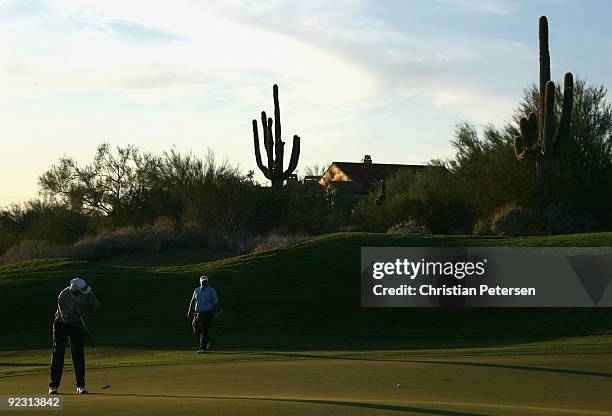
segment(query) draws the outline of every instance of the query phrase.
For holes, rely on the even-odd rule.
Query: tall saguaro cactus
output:
[[[295,170],[298,163],[300,151],[300,137],[296,135],[293,136],[293,144],[290,161],[287,170],[283,171],[284,153],[284,143],[281,136],[280,109],[278,95],[278,87],[275,83],[273,87],[274,111],[274,123],[272,118],[267,118],[265,110],[261,114],[261,119],[264,138],[264,147],[267,157],[267,166],[263,164],[260,149],[257,120],[252,121],[254,141],[255,154],[257,165],[267,179],[271,181],[273,190],[282,189],[283,184]],[[272,130],[274,125],[274,135]]]
[[[514,138],[514,149],[516,157],[520,162],[530,157],[535,159],[537,180],[541,193],[545,193],[549,170],[549,165],[553,157],[563,152],[568,141],[570,129],[573,100],[573,77],[571,72],[565,73],[562,110],[558,128],[555,112],[555,84],[550,79],[550,60],[548,38],[548,22],[546,16],[541,16],[539,20],[539,48],[540,70],[540,93],[539,114],[531,113],[526,117],[522,117],[519,124],[520,134]]]

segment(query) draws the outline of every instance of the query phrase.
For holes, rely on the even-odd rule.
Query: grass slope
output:
[[[187,265],[197,263],[203,263],[231,257],[235,255],[230,252],[208,249],[210,248],[189,248],[187,249],[170,249],[148,252],[137,252],[115,256],[99,261],[103,264],[116,266],[137,267],[149,267],[172,266]]]
[[[347,349],[453,347],[487,346],[568,336],[610,334],[612,330],[612,316],[607,309],[412,309],[408,308],[368,309],[360,308],[359,259],[361,246],[444,246],[459,245],[482,246],[599,246],[612,244],[612,232],[539,238],[501,238],[396,236],[364,233],[340,233],[313,238],[277,250],[225,259],[209,263],[177,267],[127,268],[70,260],[42,260],[0,267],[0,299],[2,323],[0,330],[4,349],[48,347],[50,340],[49,326],[54,312],[57,293],[75,276],[81,276],[91,283],[104,307],[90,315],[90,323],[100,345],[157,348],[189,347],[194,342],[185,314],[192,291],[200,274],[207,273],[220,294],[225,312],[214,329],[223,349]]]

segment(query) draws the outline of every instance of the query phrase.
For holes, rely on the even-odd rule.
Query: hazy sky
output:
[[[302,136],[302,151],[298,173],[311,164],[334,161],[357,161],[367,152],[375,162],[420,163],[453,155],[449,144],[456,121],[465,119],[480,125],[487,123],[501,124],[510,117],[523,89],[538,78],[537,19],[544,13],[549,19],[553,79],[561,79],[567,70],[592,82],[612,86],[612,15],[609,2],[548,0],[536,1],[467,0],[327,1],[152,1],[0,0],[0,206],[37,196],[37,177],[64,153],[85,162],[91,159],[98,144],[105,141],[115,145],[132,144],[156,154],[173,146],[203,155],[207,148],[247,170],[256,169],[253,153],[251,122],[263,110],[272,111],[272,84],[279,83],[283,132],[289,153],[293,134]]]

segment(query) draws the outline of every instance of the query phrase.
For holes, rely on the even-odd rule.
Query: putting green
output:
[[[100,390],[104,382],[92,356],[88,356],[88,385],[92,394],[86,397],[73,395],[74,376],[69,359],[63,381],[64,415],[166,415],[171,414],[264,415],[387,415],[391,414],[456,416],[471,415],[612,415],[612,353],[574,354],[512,353],[491,349],[488,353],[484,351],[441,352],[437,351],[307,352],[214,352],[201,356],[189,351],[103,351],[103,360],[111,364],[107,371],[112,383],[112,389]],[[39,394],[44,392],[48,381],[45,366],[46,351],[30,351],[0,352],[1,365],[0,394]]]

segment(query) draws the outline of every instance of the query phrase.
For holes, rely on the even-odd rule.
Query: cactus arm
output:
[[[525,159],[526,151],[526,150],[523,144],[523,138],[519,135],[518,135],[514,137],[513,144],[515,155],[518,161],[521,161]]]
[[[268,134],[267,123],[267,117],[265,112],[264,110],[261,114],[261,116],[262,128],[264,136],[264,149],[266,150],[266,154],[269,161],[269,151],[268,153],[270,139]]]
[[[257,120],[252,120],[253,129],[254,143],[256,162],[258,167],[262,172],[267,179],[270,179],[268,168],[263,165],[260,149],[260,144],[259,140],[258,131]]]
[[[266,151],[268,166],[268,172],[270,177],[268,179],[272,180],[273,174],[274,173],[273,169],[274,163],[272,150],[273,144],[273,139],[270,133],[270,129],[268,125],[268,119],[264,110],[261,114],[262,124],[262,128],[264,132],[264,146]]]
[[[543,112],[544,116],[544,122],[541,149],[542,154],[545,154],[553,149],[556,124],[555,105],[555,86],[553,81],[548,81],[546,85],[545,107]]]
[[[565,74],[564,81],[564,88],[562,109],[557,136],[557,149],[561,150],[567,143],[569,139],[569,134],[571,123],[571,118],[573,103],[573,75],[569,72]]]
[[[520,136],[515,136],[514,139],[513,143],[515,154],[516,157],[518,161],[520,161],[524,160],[526,154],[526,150],[523,145],[523,138]]]
[[[522,117],[519,122],[519,128],[520,134],[514,138],[513,143],[516,158],[520,161],[524,160],[528,155],[533,153],[536,150],[538,142],[538,122],[537,117],[533,112],[527,117]]]
[[[548,41],[549,37],[548,22],[546,16],[541,16],[539,20],[539,50],[540,72],[540,110],[539,125],[541,130],[540,133],[540,137],[542,137],[545,123],[544,122],[545,115],[542,113],[545,106],[546,86],[547,82],[551,80],[550,73],[550,64],[549,43]]]
[[[268,168],[271,173],[271,176],[274,177],[275,175],[275,167],[276,163],[274,159],[274,139],[272,131],[272,126],[273,122],[271,118],[268,118],[267,121],[267,128],[266,126],[267,134],[269,139],[267,151],[268,157]]]
[[[300,137],[294,134],[291,156],[288,168],[283,174],[283,180],[288,179],[290,175],[294,172],[297,167],[299,159],[300,153]]]
[[[278,86],[274,83],[273,90],[274,112],[275,134],[275,167],[277,175],[282,175],[284,162],[284,143],[282,140],[281,132],[280,111],[279,99],[278,90]]]
[[[537,144],[538,140],[538,118],[536,114],[535,113],[531,112],[528,117],[528,134],[529,138],[532,148]]]
[[[519,122],[519,126],[521,142],[521,147],[531,148],[533,147],[533,143],[530,136],[529,131],[529,123],[527,118],[526,117],[522,117]]]

